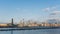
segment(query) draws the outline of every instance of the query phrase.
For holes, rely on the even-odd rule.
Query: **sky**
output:
[[[55,18],[59,19],[60,17],[60,0],[0,0],[0,22],[10,22],[12,17],[14,20],[14,22],[18,22],[24,18],[24,20],[31,20],[44,21],[48,19]]]

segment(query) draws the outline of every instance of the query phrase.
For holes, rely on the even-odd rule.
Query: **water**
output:
[[[39,30],[23,30],[17,31],[13,31],[13,34],[60,34],[60,29],[41,29]],[[11,31],[0,31],[0,34],[11,34]]]

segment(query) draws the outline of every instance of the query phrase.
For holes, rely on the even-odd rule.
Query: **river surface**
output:
[[[25,30],[13,31],[13,34],[60,34],[60,29],[41,29],[37,30]],[[0,31],[0,34],[12,34],[12,31]]]

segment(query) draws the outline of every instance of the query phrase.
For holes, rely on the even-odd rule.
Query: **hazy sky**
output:
[[[60,17],[59,14],[60,16],[60,0],[0,0],[0,22],[10,22],[11,18],[14,18],[14,21],[17,22],[18,22],[24,18],[26,20],[30,20],[28,19],[33,20],[38,20],[43,21],[50,18],[58,18]],[[56,16],[57,16],[58,17],[56,17]]]

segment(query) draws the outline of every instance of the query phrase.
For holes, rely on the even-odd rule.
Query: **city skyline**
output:
[[[0,0],[0,22],[10,22],[11,18],[13,18],[15,22],[18,22],[24,18],[26,20],[38,20],[36,21],[40,20],[38,21],[44,21],[48,19],[55,18],[59,19],[60,17],[60,0]]]

